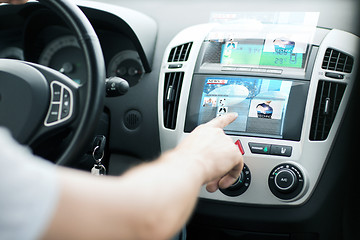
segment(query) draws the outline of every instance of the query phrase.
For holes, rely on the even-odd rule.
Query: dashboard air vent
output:
[[[322,68],[328,70],[337,71],[347,73],[351,73],[353,66],[354,61],[352,56],[346,54],[336,50],[329,48],[328,48],[325,53],[322,65]]]
[[[345,90],[346,84],[320,80],[319,82],[314,108],[312,121],[310,133],[310,140],[317,141],[325,140],[329,133],[334,120],[342,98]]]
[[[193,43],[191,42],[174,47],[174,49],[173,47],[169,55],[168,62],[174,62],[187,61],[189,56],[190,51]]]
[[[165,76],[164,92],[163,101],[163,105],[164,125],[165,127],[171,129],[175,129],[176,125],[177,115],[182,84],[184,75],[184,72],[172,72],[170,73],[166,73]]]

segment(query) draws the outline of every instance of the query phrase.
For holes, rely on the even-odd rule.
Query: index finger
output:
[[[238,117],[238,113],[234,112],[230,113],[217,117],[206,123],[203,125],[214,127],[224,128],[225,127],[231,123]]]

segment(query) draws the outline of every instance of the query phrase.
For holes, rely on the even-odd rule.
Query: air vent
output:
[[[345,90],[346,85],[345,84],[326,81],[319,81],[315,103],[314,108],[312,121],[310,135],[310,140],[317,141],[325,140],[327,138],[334,120],[340,104],[343,95]]]
[[[336,50],[329,48],[328,48],[325,53],[322,65],[322,68],[328,70],[337,71],[347,73],[351,73],[353,66],[354,61],[352,56],[346,54]]]
[[[169,55],[168,62],[174,62],[187,61],[190,53],[191,48],[193,43],[191,42],[174,47],[174,49],[173,47]]]
[[[163,100],[164,126],[170,129],[175,129],[176,125],[177,115],[178,109],[181,90],[184,74],[184,72],[173,72],[169,73],[166,73],[165,76],[164,95]]]

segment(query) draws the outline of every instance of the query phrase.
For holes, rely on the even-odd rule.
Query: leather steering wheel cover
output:
[[[39,2],[43,4],[55,12],[65,21],[75,34],[84,53],[86,63],[87,75],[87,80],[81,87],[85,87],[86,97],[84,107],[80,110],[78,124],[74,131],[73,136],[65,151],[61,154],[55,164],[67,166],[76,160],[76,158],[80,157],[93,135],[98,123],[99,118],[103,109],[105,93],[105,67],[103,55],[98,38],[92,26],[82,11],[70,0],[39,0]]]

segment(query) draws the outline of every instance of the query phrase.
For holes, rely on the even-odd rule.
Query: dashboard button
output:
[[[278,172],[275,177],[275,184],[278,190],[281,191],[286,192],[290,192],[295,188],[296,188],[297,179],[295,174],[292,170],[288,169],[283,169]]]
[[[168,67],[170,69],[175,69],[182,68],[183,64],[169,64]]]
[[[330,72],[326,72],[325,75],[327,77],[337,79],[344,79],[344,74],[334,73]]]
[[[249,146],[250,150],[252,153],[261,154],[270,154],[271,145],[269,144],[255,143],[249,142]]]
[[[237,145],[242,155],[246,154],[245,153],[245,152],[241,143],[240,140],[237,140],[235,143],[235,145]]]
[[[292,152],[292,148],[291,146],[275,145],[271,145],[271,147],[270,154],[273,155],[283,156],[290,157]]]

